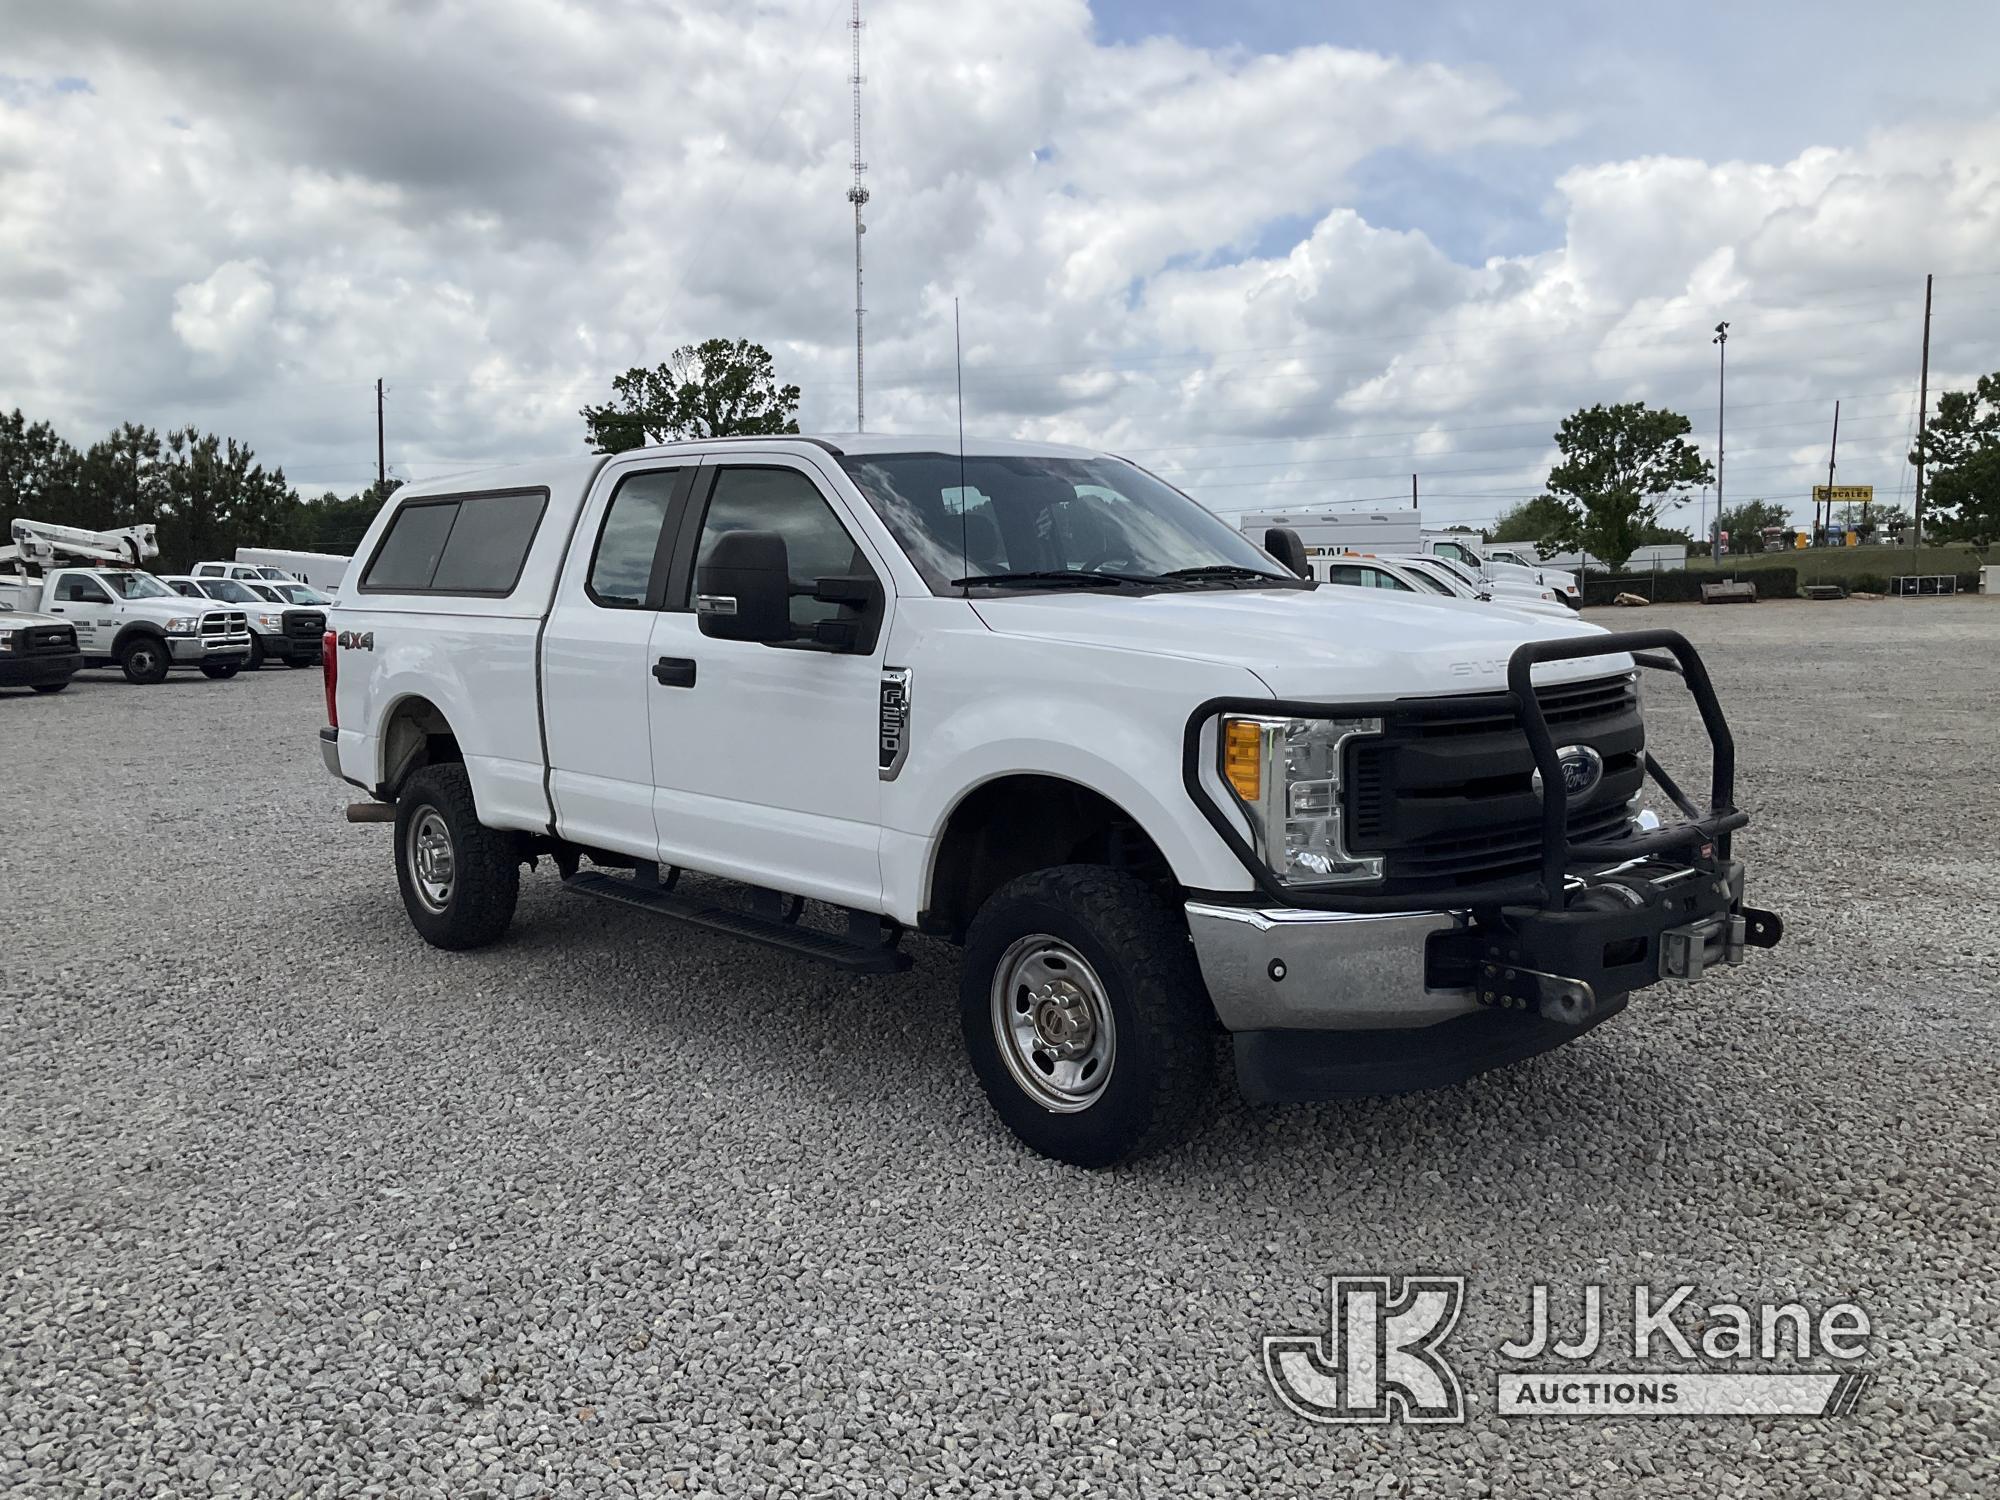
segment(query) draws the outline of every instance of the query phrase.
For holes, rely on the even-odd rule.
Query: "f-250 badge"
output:
[[[342,631],[337,635],[337,646],[341,649],[357,649],[370,651],[374,649],[373,631],[365,632]]]

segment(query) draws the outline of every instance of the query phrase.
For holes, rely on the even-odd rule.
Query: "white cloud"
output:
[[[1946,119],[1762,164],[1655,157],[1594,161],[1589,133],[1484,73],[1323,46],[1265,55],[1167,41],[1107,45],[1079,0],[947,9],[872,3],[866,36],[871,426],[940,430],[952,424],[951,299],[962,298],[972,426],[1105,443],[1177,474],[1218,509],[1403,492],[1415,466],[1441,514],[1489,516],[1546,472],[1548,433],[1577,404],[1642,397],[1679,406],[1711,431],[1715,320],[1732,321],[1731,495],[1802,493],[1832,398],[1845,397],[1842,477],[1893,487],[1902,477],[1922,273],[2000,270],[2000,119]],[[305,484],[354,489],[372,476],[374,378],[390,384],[390,459],[413,474],[580,447],[579,405],[602,395],[611,373],[713,333],[762,340],[805,391],[805,422],[833,430],[852,422],[852,266],[847,203],[846,5],[827,0],[702,7],[560,6],[540,0],[297,9],[208,0],[165,9],[57,0],[19,14],[0,95],[1,405],[20,404],[85,441],[119,420],[197,424],[240,435]],[[1356,207],[1355,172],[1372,158],[1518,171],[1554,150],[1575,164],[1537,187],[1552,205],[1548,248],[1467,266],[1419,231],[1370,222]],[[1990,361],[2000,280],[1942,280],[1934,387]]]
[[[233,260],[224,263],[202,281],[181,286],[174,294],[173,330],[189,349],[227,363],[241,356],[268,328],[276,299],[272,285],[260,264]]]

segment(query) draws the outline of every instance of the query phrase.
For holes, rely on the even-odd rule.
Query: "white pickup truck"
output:
[[[423,939],[446,949],[493,943],[512,922],[522,864],[547,856],[574,891],[863,972],[900,970],[910,930],[964,946],[959,1012],[974,1070],[1001,1119],[1035,1150],[1080,1165],[1103,1166],[1167,1143],[1200,1118],[1225,1032],[1243,1092],[1275,1102],[1441,1086],[1577,1037],[1660,979],[1688,980],[1780,938],[1777,918],[1743,904],[1732,743],[1698,654],[1670,630],[1615,636],[1573,619],[1534,619],[1464,601],[1313,584],[1297,536],[1274,530],[1262,549],[1162,481],[1118,458],[1064,446],[873,436],[720,440],[545,463],[400,489],[371,525],[330,612],[322,754],[329,770],[370,794],[349,818],[395,823],[394,862],[407,914]],[[1647,757],[1637,676],[1661,667],[1692,689],[1715,749],[1706,802],[1698,806]],[[1667,827],[1637,802],[1649,769],[1679,812]]]
[[[0,595],[9,596],[16,607],[58,616],[73,627],[84,667],[118,666],[130,682],[159,684],[173,668],[194,668],[211,678],[233,677],[248,659],[251,639],[244,611],[185,600],[150,573],[131,568],[55,568],[38,579],[0,578]]]

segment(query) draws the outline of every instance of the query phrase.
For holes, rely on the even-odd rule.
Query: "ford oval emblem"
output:
[[[1571,801],[1580,800],[1596,789],[1603,776],[1603,761],[1599,753],[1589,745],[1562,746],[1558,751],[1558,762],[1561,767],[1566,797]],[[1537,797],[1541,794],[1543,779],[1538,768],[1532,776],[1532,784]]]

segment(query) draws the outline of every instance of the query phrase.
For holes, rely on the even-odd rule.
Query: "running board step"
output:
[[[867,942],[802,926],[795,922],[715,904],[678,893],[658,884],[588,870],[566,878],[563,884],[571,890],[636,908],[689,925],[773,947],[854,973],[894,973],[910,968],[911,956],[883,942]]]

